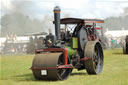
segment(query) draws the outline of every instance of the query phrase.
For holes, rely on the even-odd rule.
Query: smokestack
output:
[[[60,10],[59,6],[56,6],[53,11],[54,11],[54,19],[55,29],[55,33],[58,41],[59,38],[60,40],[60,14],[61,8]]]

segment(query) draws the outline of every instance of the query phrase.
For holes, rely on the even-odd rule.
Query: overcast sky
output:
[[[61,15],[63,18],[64,14],[69,15],[72,17],[89,18],[102,18],[102,19],[106,18],[110,16],[118,16],[122,14],[124,8],[128,7],[128,0],[0,0],[1,4],[0,11],[1,9],[1,13],[0,16],[4,15],[5,14],[10,12],[15,9],[19,9],[16,11],[23,11],[23,13],[35,18],[41,18],[45,15],[49,15],[53,16],[53,7],[55,7],[57,5],[61,7],[61,11],[62,15]]]

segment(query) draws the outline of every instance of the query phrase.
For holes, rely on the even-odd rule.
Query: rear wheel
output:
[[[84,65],[85,63],[85,66],[86,70],[88,74],[98,74],[102,72],[102,71],[104,60],[103,50],[101,45],[99,41],[88,41],[85,47],[84,54],[84,56],[90,58],[86,61],[85,61]]]
[[[124,40],[123,45],[123,53],[126,54],[126,42]]]
[[[126,44],[126,54],[128,54],[128,41]]]

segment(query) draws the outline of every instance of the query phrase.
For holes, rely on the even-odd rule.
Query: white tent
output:
[[[128,35],[128,30],[111,30],[113,31],[109,31],[105,32],[105,36],[107,37],[108,36],[109,37],[110,36],[114,38],[120,37]]]
[[[27,36],[19,36],[15,38],[17,39],[13,42],[15,43],[16,42],[25,43],[23,42],[28,42],[29,41],[29,37]],[[3,43],[6,41],[6,37],[0,37],[0,47],[2,44]]]

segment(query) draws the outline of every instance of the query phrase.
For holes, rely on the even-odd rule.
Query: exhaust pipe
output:
[[[60,39],[60,14],[61,8],[60,10],[59,6],[56,6],[53,11],[54,11],[54,18],[55,30],[55,34],[57,38],[57,40]]]

